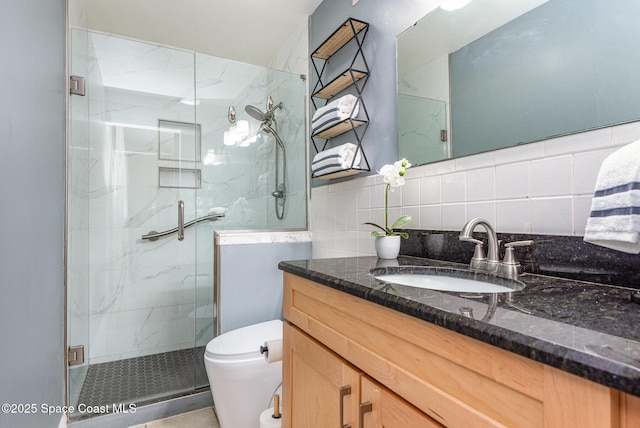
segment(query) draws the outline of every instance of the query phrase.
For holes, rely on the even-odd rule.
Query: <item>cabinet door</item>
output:
[[[362,375],[361,382],[361,399],[362,403],[360,406],[360,428],[443,428],[443,425],[435,421],[390,391],[366,377]]]
[[[346,426],[356,427],[359,401],[359,373],[350,365],[320,344],[289,324],[285,323],[283,333],[284,348],[283,363],[283,428],[342,428]]]

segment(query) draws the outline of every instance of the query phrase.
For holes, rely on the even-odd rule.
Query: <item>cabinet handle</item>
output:
[[[181,241],[184,239],[184,203],[181,199],[178,202],[178,240]]]
[[[340,388],[340,403],[339,407],[340,419],[340,428],[351,428],[351,424],[350,423],[344,424],[344,397],[351,394],[351,387],[348,385]]]
[[[372,403],[368,401],[359,405],[359,427],[362,428],[364,427],[364,415],[373,411],[372,404]]]

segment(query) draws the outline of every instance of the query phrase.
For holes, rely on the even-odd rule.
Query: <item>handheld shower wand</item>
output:
[[[247,105],[244,110],[253,118],[261,122],[258,132],[263,131],[272,135],[277,143],[276,152],[275,170],[276,180],[276,190],[270,194],[275,198],[275,205],[276,217],[281,221],[284,217],[284,213],[286,198],[286,188],[285,184],[286,170],[286,155],[284,143],[277,132],[277,123],[275,119],[275,111],[279,108],[283,108],[283,102],[274,105],[272,98],[269,96],[267,102],[267,111],[263,112],[253,105]],[[279,155],[278,151],[282,151],[282,156]],[[279,172],[282,167],[282,173]]]

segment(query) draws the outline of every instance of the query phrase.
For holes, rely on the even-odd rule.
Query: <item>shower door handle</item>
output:
[[[184,201],[180,200],[178,202],[178,240],[181,241],[184,239]]]

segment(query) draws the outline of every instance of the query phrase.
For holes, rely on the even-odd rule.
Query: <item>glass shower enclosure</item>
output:
[[[209,385],[202,360],[205,345],[214,336],[213,267],[213,238],[215,229],[306,229],[306,208],[305,129],[305,84],[301,76],[196,53],[83,30],[71,30],[71,74],[85,78],[85,95],[71,95],[67,155],[68,199],[67,252],[67,345],[72,349],[68,374],[68,403],[78,409],[72,418],[81,418],[103,405],[137,405],[195,392]],[[269,95],[284,106],[276,112],[278,131],[287,148],[286,205],[283,219],[276,218],[275,142],[273,136],[259,131],[259,122],[245,114],[245,105],[263,106]],[[231,105],[237,113],[236,119],[249,121],[249,132],[225,144],[225,132],[232,132],[228,114]],[[180,221],[191,226],[155,239],[148,236],[177,228]]]

